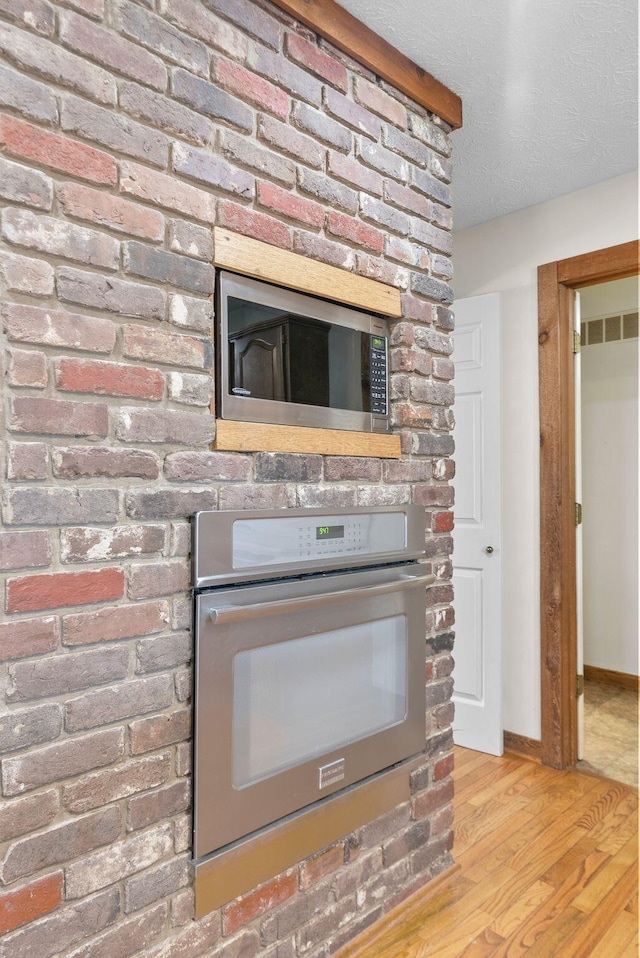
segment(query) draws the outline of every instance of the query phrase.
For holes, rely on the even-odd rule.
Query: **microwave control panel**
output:
[[[378,335],[371,335],[370,362],[371,404],[371,413],[376,414],[387,415],[387,343],[386,338]]]
[[[233,568],[238,569],[304,562],[315,562],[319,559],[378,555],[382,553],[402,553],[406,544],[406,518],[403,512],[393,513],[283,517],[260,519],[247,518],[235,521],[233,525]]]

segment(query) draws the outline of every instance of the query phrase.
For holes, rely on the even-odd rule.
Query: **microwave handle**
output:
[[[401,580],[377,585],[330,592],[312,596],[241,606],[231,606],[220,609],[209,610],[208,619],[213,623],[224,623],[314,608],[327,602],[371,598],[413,588],[422,585],[426,586],[434,582],[434,575],[422,575],[418,576],[407,576]]]

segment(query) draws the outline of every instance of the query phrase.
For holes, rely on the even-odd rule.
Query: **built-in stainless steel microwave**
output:
[[[222,419],[376,432],[388,432],[388,332],[385,320],[377,316],[266,283],[222,271],[217,275],[218,327],[217,413]]]

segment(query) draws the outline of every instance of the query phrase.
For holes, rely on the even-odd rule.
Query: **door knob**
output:
[[[485,549],[486,554],[490,555],[494,552],[494,548],[491,546],[487,546]]]

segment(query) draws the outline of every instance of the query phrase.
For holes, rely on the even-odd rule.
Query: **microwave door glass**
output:
[[[371,369],[374,337],[365,332],[322,320],[302,316],[280,309],[230,297],[228,302],[229,392],[236,396],[366,412],[372,411]],[[378,341],[384,358],[384,341],[378,337]]]

